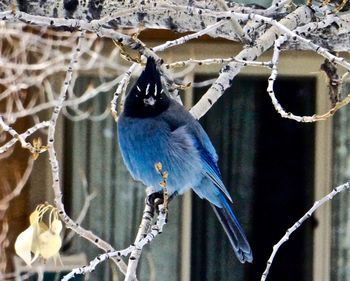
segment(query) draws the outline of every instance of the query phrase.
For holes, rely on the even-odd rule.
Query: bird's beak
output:
[[[153,106],[156,102],[156,101],[153,97],[149,97],[149,98],[146,99],[146,98],[143,100],[146,106],[147,105]]]

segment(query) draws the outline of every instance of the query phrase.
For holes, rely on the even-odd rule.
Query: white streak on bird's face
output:
[[[138,91],[141,92],[141,88],[140,90],[139,86],[136,86]]]
[[[161,94],[165,91],[162,89],[160,93]]]
[[[157,96],[157,84],[155,84],[155,89],[154,96]]]
[[[152,106],[156,103],[156,99],[151,96],[151,97],[143,99],[144,104],[147,106]]]
[[[147,96],[149,92],[149,89],[150,85],[148,82],[146,89],[145,95]]]

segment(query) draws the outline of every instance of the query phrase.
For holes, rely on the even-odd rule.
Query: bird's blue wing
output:
[[[181,105],[172,99],[168,110],[161,115],[161,118],[166,121],[171,131],[174,131],[180,127],[186,127],[187,132],[191,138],[194,146],[198,151],[200,153],[201,161],[203,168],[203,174],[220,189],[227,198],[232,202],[232,200],[227,190],[222,181],[220,172],[217,165],[218,157],[214,148],[208,136],[198,121]]]
[[[223,182],[222,181],[221,174],[217,165],[218,158],[215,150],[208,136],[200,124],[196,121],[191,127],[193,132],[192,135],[194,143],[200,154],[203,166],[203,171],[204,175],[210,179],[225,195],[232,203],[232,200]]]
[[[194,192],[202,198],[208,199],[212,205],[214,211],[225,231],[229,239],[235,253],[240,262],[252,262],[253,258],[252,252],[250,246],[244,233],[228,202],[228,200],[232,201],[228,192],[222,181],[220,172],[217,165],[217,160],[215,151],[208,137],[199,123],[192,126],[192,137],[196,148],[200,154],[204,177],[202,180],[201,185],[193,188]]]

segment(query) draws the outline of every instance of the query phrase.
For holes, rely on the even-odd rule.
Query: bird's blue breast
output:
[[[156,163],[161,162],[163,167],[163,171],[168,171],[169,174],[167,188],[170,193],[176,191],[181,194],[185,190],[198,184],[202,177],[202,166],[198,152],[194,147],[193,141],[191,137],[187,132],[186,126],[180,127],[172,132],[168,125],[161,117],[149,118],[133,118],[122,115],[118,121],[118,129],[119,143],[122,156],[127,167],[134,179],[142,181],[145,185],[154,187],[157,190],[161,190],[159,183],[163,180],[154,167]]]

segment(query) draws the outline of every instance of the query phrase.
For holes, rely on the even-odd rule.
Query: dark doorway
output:
[[[219,164],[225,183],[233,198],[234,203],[233,208],[252,246],[254,257],[253,264],[240,264],[236,259],[224,232],[215,217],[208,203],[193,195],[192,254],[192,271],[191,280],[260,280],[273,246],[284,235],[285,231],[301,217],[311,205],[313,201],[314,147],[315,129],[313,124],[304,124],[281,118],[276,112],[266,91],[267,85],[267,77],[249,77],[237,78],[234,84],[200,121],[211,139],[220,159]],[[312,280],[312,268],[313,223],[306,222],[280,250],[272,266],[268,280],[300,280]],[[315,113],[315,80],[311,78],[294,78],[279,78],[275,86],[276,95],[284,108],[294,114],[311,115]],[[195,101],[200,98],[207,88],[201,88],[195,91]],[[202,81],[211,78],[207,76],[198,76],[196,81]]]

